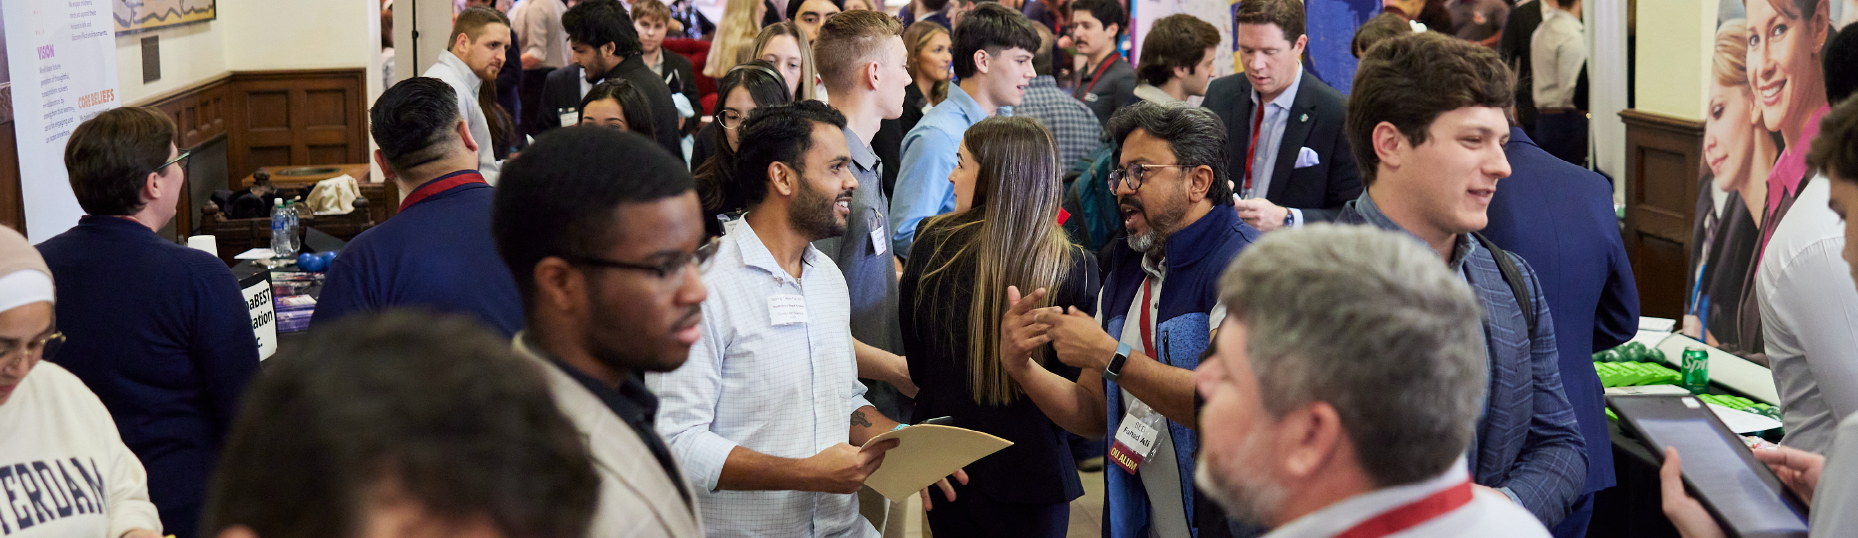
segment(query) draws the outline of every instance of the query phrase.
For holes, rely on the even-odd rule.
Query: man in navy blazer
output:
[[[1228,152],[1234,192],[1247,199],[1234,204],[1242,219],[1263,231],[1333,219],[1342,206],[1362,194],[1361,174],[1345,138],[1346,100],[1341,94],[1301,67],[1299,60],[1308,38],[1304,33],[1304,9],[1298,0],[1259,0],[1240,3],[1235,12],[1235,37],[1246,72],[1217,79],[1210,84],[1203,104],[1222,119],[1228,131]],[[1254,146],[1253,131],[1265,133]],[[1257,103],[1264,103],[1262,115]]]
[[[1511,140],[1503,147],[1513,173],[1501,182],[1488,208],[1489,223],[1482,233],[1502,248],[1527,260],[1539,277],[1554,322],[1562,383],[1575,413],[1585,442],[1589,466],[1581,496],[1566,519],[1552,530],[1557,537],[1583,537],[1592,514],[1592,493],[1616,484],[1602,387],[1591,363],[1591,353],[1619,345],[1633,337],[1638,328],[1639,302],[1635,283],[1612,203],[1611,188],[1601,175],[1555,157],[1537,146],[1519,126],[1510,128]]]

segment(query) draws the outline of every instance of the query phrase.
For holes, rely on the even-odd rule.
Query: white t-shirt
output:
[[[0,407],[0,535],[23,538],[115,538],[134,528],[161,531],[158,512],[148,498],[145,469],[133,453],[124,445],[111,416],[99,400],[79,379],[54,363],[40,362],[22,381],[10,399]]]

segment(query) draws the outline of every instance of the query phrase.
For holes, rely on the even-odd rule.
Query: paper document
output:
[[[893,502],[902,502],[911,495],[979,459],[1014,444],[991,434],[950,426],[921,424],[885,433],[867,441],[867,445],[891,439],[898,439],[900,444],[887,452],[882,466],[867,478],[865,484]]]

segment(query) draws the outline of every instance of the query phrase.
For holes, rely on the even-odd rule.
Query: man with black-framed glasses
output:
[[[503,168],[492,211],[491,225],[497,248],[521,295],[525,326],[514,338],[515,351],[544,370],[555,402],[588,442],[601,482],[602,495],[588,536],[701,537],[694,488],[686,482],[662,439],[653,430],[660,401],[640,379],[646,373],[671,371],[683,365],[697,336],[707,289],[701,279],[702,267],[717,249],[705,243],[702,213],[691,177],[682,162],[639,134],[599,128],[570,127],[547,132]]]
[[[414,77],[396,84],[381,95],[371,109],[370,131],[379,147],[373,156],[383,173],[405,195],[394,217],[358,235],[331,265],[311,323],[315,328],[355,314],[405,306],[473,317],[507,338],[522,328],[522,302],[510,273],[503,267],[490,233],[490,215],[494,190],[479,171],[479,144],[457,106],[457,93],[445,82],[437,78]]]
[[[1074,389],[1023,384],[1029,396],[1058,424],[1106,424],[1104,431],[1072,431],[1084,437],[1109,436],[1114,443],[1105,459],[1117,466],[1107,470],[1104,514],[1106,537],[1124,538],[1225,532],[1222,513],[1193,489],[1193,455],[1198,443],[1192,374],[1226,312],[1218,302],[1218,279],[1232,259],[1260,235],[1231,210],[1225,128],[1209,109],[1143,101],[1117,111],[1108,122],[1118,167],[1109,174],[1127,240],[1110,246],[1096,317],[1077,310],[1042,309],[1003,320],[1003,331],[1028,329],[1043,324],[1061,363],[1099,373],[1107,383],[1079,382]],[[1098,413],[1087,420],[1060,420],[1057,414]],[[1150,445],[1135,447],[1121,441],[1126,437],[1149,439]]]
[[[167,533],[192,538],[209,476],[247,385],[259,370],[259,350],[243,294],[227,265],[211,254],[179,245],[161,236],[186,196],[186,153],[175,146],[176,126],[164,112],[150,107],[122,107],[101,113],[74,129],[64,155],[74,196],[87,214],[72,228],[37,245],[57,283],[56,318],[70,340],[52,360],[86,384],[112,415],[121,439],[147,469],[148,494]]]

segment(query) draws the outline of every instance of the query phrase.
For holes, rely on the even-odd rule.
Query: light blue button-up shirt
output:
[[[901,164],[891,203],[890,220],[894,252],[901,257],[907,257],[918,225],[925,218],[954,211],[956,198],[948,177],[957,166],[960,143],[967,128],[992,115],[957,85],[950,85],[947,99],[932,108],[904,138],[901,151]]]

